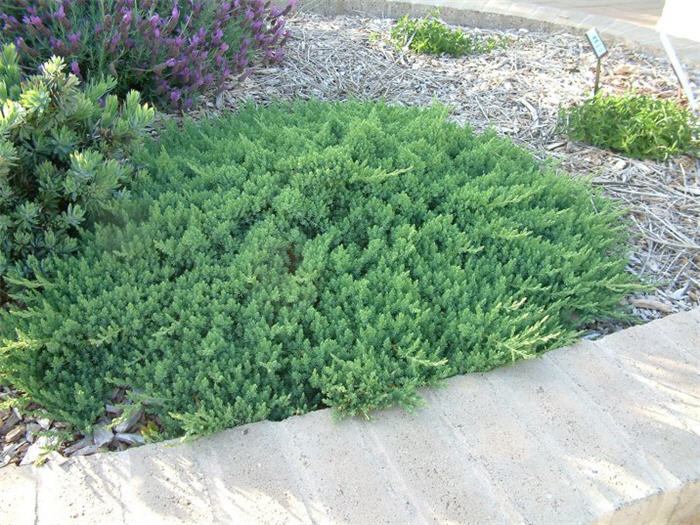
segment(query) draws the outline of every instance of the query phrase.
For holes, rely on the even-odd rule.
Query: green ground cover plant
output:
[[[502,38],[486,37],[482,38],[468,35],[462,31],[450,28],[439,19],[439,10],[433,10],[425,18],[413,18],[406,16],[399,19],[391,32],[391,38],[395,45],[402,47],[407,46],[412,50],[418,53],[434,54],[439,55],[445,53],[454,57],[487,52],[506,45],[506,41]]]
[[[279,103],[263,110],[249,105],[233,116],[166,129],[138,159],[150,172],[138,180],[138,196],[125,201],[119,219],[88,232],[79,257],[51,259],[32,286],[16,298],[27,307],[0,314],[0,377],[43,406],[49,415],[87,430],[102,414],[115,386],[133,392],[162,423],[162,437],[204,433],[265,418],[275,420],[330,405],[340,413],[367,415],[371,410],[396,404],[411,407],[420,402],[415,389],[458,373],[485,370],[571,342],[580,327],[597,318],[620,315],[619,300],[636,285],[626,270],[626,229],[619,209],[585,183],[541,167],[531,155],[491,133],[479,136],[446,120],[446,108],[415,109],[362,102],[334,104],[315,102]]]
[[[633,93],[620,96],[599,94],[580,104],[560,110],[560,126],[574,140],[585,142],[595,146],[612,150],[628,156],[644,159],[666,160],[672,155],[685,153],[698,154],[698,136],[700,129],[697,120],[690,111],[680,106],[672,100],[657,99],[647,95]]]
[[[6,298],[5,289],[6,284],[32,276],[30,263],[57,254],[68,254],[77,250],[77,236],[80,229],[89,225],[121,196],[134,171],[128,156],[143,143],[154,117],[153,109],[140,103],[140,95],[132,90],[122,103],[110,93],[115,86],[114,80],[110,79],[81,86],[79,79],[68,71],[62,59],[54,58],[44,64],[38,73],[25,78],[21,73],[15,48],[11,44],[3,47],[0,56],[0,309]]]

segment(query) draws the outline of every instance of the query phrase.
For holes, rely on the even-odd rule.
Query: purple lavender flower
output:
[[[262,59],[263,63],[277,62],[284,57],[280,48],[289,33],[283,29],[285,21],[283,17],[295,3],[291,0],[283,10],[264,0],[218,0],[212,10],[205,10],[203,0],[113,0],[105,3],[106,10],[102,18],[91,18],[85,6],[89,0],[22,0],[14,3],[12,14],[0,1],[0,27],[8,41],[16,41],[22,61],[29,67],[35,67],[53,54],[65,57],[71,71],[79,77],[84,70],[99,75],[110,74],[120,77],[119,94],[124,95],[128,89],[139,89],[145,97],[178,108],[190,107],[200,92],[210,89],[220,91],[226,76],[242,74],[247,75],[253,61]],[[228,34],[240,34],[236,41],[229,39]],[[91,57],[102,57],[99,63]]]

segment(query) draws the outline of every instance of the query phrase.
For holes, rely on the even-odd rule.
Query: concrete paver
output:
[[[574,380],[581,394],[594,404],[600,407],[618,433],[623,436],[638,449],[637,458],[648,465],[668,483],[675,485],[694,479],[700,470],[700,458],[693,450],[698,444],[700,437],[689,429],[693,422],[695,409],[694,405],[681,402],[677,405],[672,405],[668,396],[640,380],[618,361],[603,351],[598,344],[591,345],[586,353],[586,344],[572,347],[560,352],[555,356],[545,356]],[[697,384],[695,390],[687,393],[692,397],[697,394]]]
[[[192,442],[192,446],[200,446],[199,452],[196,456],[197,466],[190,471],[201,474],[214,523],[258,523],[259,516],[265,516],[268,523],[275,524],[280,523],[311,524],[312,520],[301,490],[304,484],[300,482],[299,473],[287,452],[286,437],[277,424],[266,422],[261,422],[203,438]],[[169,447],[168,454],[181,455],[180,446]]]
[[[529,0],[528,3],[540,5],[552,8],[586,14],[595,14],[632,23],[639,26],[654,28],[663,12],[664,0],[617,0],[613,2],[604,0]]]
[[[58,524],[73,521],[99,523],[108,525],[124,523],[125,507],[120,487],[125,479],[129,479],[130,455],[111,456],[108,461],[99,462],[85,461],[85,458],[76,458],[74,468],[65,468],[49,463],[44,468],[35,469],[37,485],[36,507],[31,513],[22,516],[28,520],[24,523],[35,523],[34,518],[42,516],[45,523]]]
[[[446,424],[453,428],[461,443],[461,449],[475,456],[484,467],[489,480],[507,496],[506,502],[515,508],[520,518],[516,520],[512,519],[501,523],[587,523],[596,517],[581,488],[550,452],[542,447],[537,435],[532,433],[523,423],[530,415],[513,412],[513,398],[505,392],[498,391],[489,380],[487,375],[480,377],[463,376],[450,383],[450,387],[435,394]]]
[[[576,486],[586,491],[589,502],[596,510],[596,514],[622,500],[632,500],[644,497],[664,480],[644,461],[638,458],[633,441],[616,431],[616,426],[605,417],[605,413],[579,392],[566,373],[546,359],[539,359],[528,362],[523,366],[515,366],[500,370],[489,375],[489,380],[499,392],[508,394],[514,414],[528,414],[520,423],[536,438],[542,449],[550,455],[552,463],[559,465]],[[577,349],[577,357],[587,360],[586,345],[582,343]],[[598,438],[592,441],[589,435],[594,435]],[[629,472],[634,472],[634,477],[626,476]]]
[[[396,476],[371,438],[358,420],[333,421],[330,411],[318,411],[306,417],[293,418],[282,428],[282,434],[286,439],[287,458],[306,488],[304,497],[308,503],[309,512],[314,523],[414,523],[420,513],[406,492],[401,477]],[[357,483],[360,478],[363,482]]]
[[[201,523],[330,523],[357,524],[496,523],[586,524],[688,523],[700,516],[700,359],[700,308],[617,333],[597,341],[583,341],[540,357],[489,372],[453,377],[441,388],[424,390],[426,405],[412,414],[396,409],[379,412],[373,422],[354,419],[334,422],[328,409],[281,421],[250,424],[187,443],[166,443],[69,460],[65,465],[0,469],[0,522],[13,524],[110,523],[142,524]]]
[[[506,500],[507,494],[496,488],[472,450],[455,445],[455,430],[446,424],[433,402],[413,415],[399,409],[386,411],[379,415],[377,421],[365,423],[365,431],[373,439],[375,447],[385,456],[396,482],[404,485],[407,502],[417,502],[421,518],[430,523],[506,523],[522,517]],[[497,500],[504,501],[504,505],[492,505]]]

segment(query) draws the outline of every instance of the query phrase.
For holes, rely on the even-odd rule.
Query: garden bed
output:
[[[453,108],[450,118],[479,132],[492,128],[543,159],[552,158],[564,172],[590,178],[610,196],[629,206],[634,236],[629,270],[654,284],[654,293],[641,293],[629,298],[636,304],[635,313],[645,321],[700,305],[700,172],[697,159],[684,155],[665,162],[632,159],[581,143],[573,143],[557,130],[558,108],[580,102],[592,91],[596,63],[584,36],[567,32],[549,33],[523,30],[487,31],[462,28],[472,34],[506,37],[511,43],[486,54],[458,57],[421,55],[396,48],[387,40],[394,20],[350,16],[328,17],[304,13],[289,20],[292,36],[286,47],[287,59],[283,65],[257,71],[241,85],[234,84],[206,108],[207,113],[234,108],[248,96],[260,103],[275,99],[318,98],[322,100],[369,99],[383,98],[392,103],[425,106],[436,100]],[[680,91],[669,61],[614,44],[604,60],[601,85],[607,92],[621,94],[633,90],[663,98],[680,98]],[[595,338],[628,325],[597,325],[586,336]],[[700,70],[689,71],[696,91],[700,85]]]
[[[530,150],[540,159],[554,158],[560,169],[575,175],[590,177],[606,194],[630,207],[630,218],[634,228],[629,270],[646,280],[656,279],[653,292],[631,296],[637,316],[647,320],[700,305],[700,199],[697,160],[687,156],[665,162],[641,161],[569,141],[555,129],[559,107],[581,101],[592,86],[594,61],[582,37],[565,33],[549,34],[524,31],[488,32],[509,38],[509,45],[486,54],[459,58],[424,56],[399,50],[387,41],[392,21],[354,17],[325,18],[313,15],[299,15],[290,21],[291,37],[286,47],[287,61],[276,67],[257,70],[243,84],[232,83],[221,95],[194,112],[195,116],[237,109],[246,97],[264,104],[276,99],[311,98],[332,101],[351,99],[386,99],[389,103],[424,107],[436,101],[454,107],[449,118],[461,124],[469,123],[478,134],[490,127]],[[611,92],[620,93],[632,88],[666,98],[679,96],[671,68],[664,61],[615,45],[604,63],[603,86]],[[132,422],[125,421],[122,439],[111,439],[110,449],[121,449],[141,441],[129,433],[151,425],[156,429],[161,422],[138,412]],[[69,439],[60,448],[65,454],[96,452],[92,435],[84,439]],[[584,336],[593,338],[627,325],[623,322],[590,324]],[[44,425],[60,432],[64,424],[18,418],[16,412],[4,421],[17,419],[16,424]],[[130,403],[117,388],[114,403]],[[0,399],[12,394],[2,391]],[[697,71],[692,74],[697,86]],[[19,453],[11,461],[22,458]]]

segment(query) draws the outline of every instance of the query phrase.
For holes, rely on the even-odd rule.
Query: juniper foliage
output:
[[[38,281],[44,291],[28,290],[22,298],[28,309],[4,314],[0,320],[5,341],[0,356],[0,373],[56,417],[86,429],[98,419],[113,386],[124,386],[157,401],[148,408],[163,420],[166,436],[203,433],[265,418],[276,420],[329,405],[341,413],[366,415],[373,409],[397,404],[410,407],[420,402],[415,389],[457,373],[486,370],[570,342],[582,324],[617,313],[617,303],[634,284],[625,270],[625,229],[619,209],[584,183],[542,168],[529,154],[491,133],[480,136],[447,121],[445,108],[411,109],[376,103],[297,103],[259,109],[249,106],[234,116],[167,129],[141,158],[152,170],[141,182],[142,196],[124,205],[122,224],[97,227],[77,259],[56,259]]]

